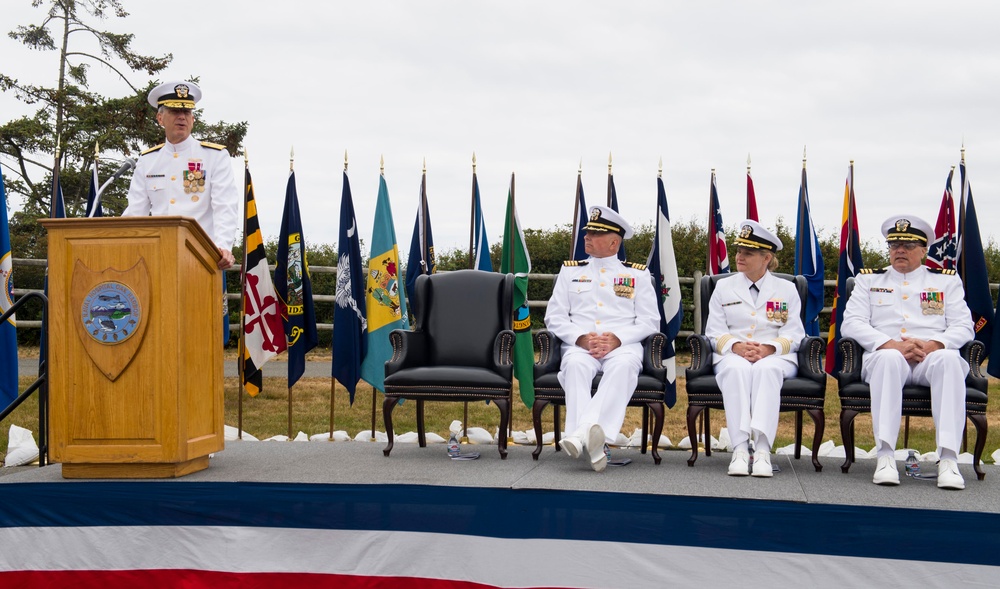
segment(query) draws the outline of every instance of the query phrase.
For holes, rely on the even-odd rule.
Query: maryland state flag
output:
[[[514,289],[513,298],[515,339],[513,358],[513,375],[518,379],[521,398],[526,407],[532,407],[534,400],[533,375],[534,363],[534,352],[531,331],[530,311],[527,302],[528,275],[531,270],[531,264],[521,225],[517,217],[514,198],[514,175],[512,175],[507,204],[501,263],[501,273],[514,273]]]
[[[248,166],[245,170],[245,195],[244,258],[242,268],[242,292],[243,314],[241,333],[243,356],[243,385],[248,394],[255,397],[262,388],[262,367],[271,358],[286,350],[286,344],[279,302],[269,270],[257,213],[251,177]]]
[[[838,277],[831,315],[831,320],[828,335],[825,369],[827,373],[836,376],[843,366],[843,359],[837,343],[841,338],[841,329],[843,318],[843,302],[846,295],[847,279],[854,276],[863,268],[857,219],[853,181],[853,161],[850,165],[845,188],[838,267]]]
[[[284,209],[278,245],[274,282],[281,304],[281,311],[288,352],[288,386],[292,387],[305,371],[305,355],[318,344],[317,328],[306,251],[298,202],[294,171],[291,171],[287,184]]]

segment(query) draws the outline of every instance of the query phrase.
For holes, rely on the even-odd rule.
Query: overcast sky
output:
[[[519,216],[525,227],[542,229],[570,222],[578,167],[581,161],[587,204],[605,204],[608,156],[612,153],[621,213],[635,224],[651,223],[655,209],[655,181],[660,157],[672,219],[707,223],[710,172],[715,167],[724,222],[731,228],[745,217],[745,173],[749,153],[762,223],[772,228],[779,215],[793,225],[803,151],[806,146],[811,204],[821,235],[838,231],[849,160],[855,160],[855,184],[862,239],[880,239],[879,226],[887,216],[905,212],[934,223],[949,168],[958,165],[963,142],[983,235],[992,236],[1000,207],[1000,3],[984,1],[696,2],[507,1],[315,2],[245,0],[204,2],[192,7],[125,1],[131,17],[106,21],[106,28],[136,34],[135,49],[146,54],[174,53],[174,60],[160,81],[200,76],[204,97],[200,104],[209,119],[249,122],[246,140],[264,236],[278,235],[290,152],[294,145],[296,177],[307,242],[336,243],[345,149],[361,237],[370,242],[382,155],[401,251],[408,249],[425,158],[434,243],[439,251],[468,247],[472,155],[475,151],[490,243],[500,240],[510,174],[515,171]],[[31,54],[5,36],[0,41],[4,71],[27,82],[52,84],[57,54]],[[5,1],[3,29],[41,19],[29,0]],[[94,70],[94,89],[106,95],[123,95],[128,88]],[[28,112],[8,94],[0,95],[0,119]],[[961,193],[956,169],[955,198]]]

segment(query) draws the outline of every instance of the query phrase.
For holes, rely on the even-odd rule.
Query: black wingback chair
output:
[[[860,378],[863,349],[853,338],[843,338],[837,343],[843,355],[843,367],[838,376],[838,391],[841,404],[840,427],[847,457],[840,469],[846,474],[855,459],[855,442],[854,419],[859,413],[871,411],[870,386]],[[976,428],[976,440],[973,455],[974,469],[980,481],[986,477],[980,461],[985,446],[988,429],[986,410],[988,398],[988,379],[981,373],[981,364],[984,358],[985,346],[977,340],[972,340],[961,347],[959,355],[969,363],[970,371],[966,378],[966,415]],[[932,417],[930,388],[916,385],[904,385],[903,390],[902,416]],[[844,302],[845,309],[854,287],[854,278],[848,278]]]
[[[466,401],[491,400],[500,411],[499,453],[504,460],[507,454],[507,429],[510,417],[510,399],[512,388],[512,351],[514,339],[512,328],[513,275],[470,270],[418,276],[416,283],[413,309],[415,321],[413,331],[395,330],[389,333],[394,355],[385,365],[385,394],[383,414],[388,440],[384,455],[388,457],[393,447],[392,411],[401,399],[415,399],[419,446],[425,447],[424,401]]]
[[[689,336],[688,340],[692,355],[691,366],[686,371],[686,387],[688,398],[687,424],[692,453],[687,465],[693,466],[698,456],[697,419],[700,413],[703,417],[703,428],[706,440],[705,453],[711,456],[711,447],[707,442],[711,432],[710,409],[724,410],[723,398],[714,374],[713,348],[708,337],[703,334],[707,323],[709,302],[718,282],[737,274],[731,273],[702,277],[699,287],[702,333]],[[780,412],[794,411],[796,415],[795,428],[795,458],[799,459],[801,454],[803,411],[809,414],[816,426],[812,447],[812,462],[817,472],[823,470],[818,458],[818,452],[825,426],[825,410],[826,374],[823,369],[822,356],[826,344],[821,338],[813,336],[804,337],[798,349],[798,372],[796,376],[785,380],[781,389]],[[804,276],[774,273],[775,277],[793,282],[799,295],[801,303],[801,317],[804,323],[808,285]]]
[[[565,406],[565,393],[557,378],[560,367],[562,342],[548,330],[542,330],[535,334],[534,339],[540,353],[534,368],[534,381],[535,399],[532,409],[536,446],[532,456],[536,461],[542,450],[542,414],[546,406],[553,404],[555,450],[560,452],[560,406]],[[643,340],[643,365],[636,388],[632,395],[628,405],[642,407],[642,438],[641,453],[646,454],[647,430],[650,412],[654,416],[652,454],[655,464],[662,463],[656,446],[663,429],[665,387],[667,372],[662,363],[662,354],[667,342],[663,333],[656,333]],[[593,381],[591,394],[595,393],[603,374],[598,374]]]

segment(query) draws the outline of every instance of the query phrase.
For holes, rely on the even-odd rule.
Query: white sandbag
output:
[[[425,435],[425,440],[427,444],[445,444],[448,442],[443,437],[434,432],[427,432]]]
[[[483,428],[477,427],[468,428],[468,433],[469,443],[474,444],[491,444],[495,443],[495,439],[488,431]]]
[[[306,442],[311,441],[309,437],[305,432],[299,431],[295,438],[291,441],[300,442]]]
[[[633,447],[640,448],[642,444],[642,432],[641,428],[636,428],[628,439],[627,447]],[[672,447],[672,443],[668,437],[661,434],[656,446],[661,449],[668,449]],[[653,445],[651,434],[647,439],[647,446],[651,447]]]
[[[350,441],[352,439],[346,431],[342,430],[334,431],[331,440],[331,433],[327,432],[310,436],[310,441],[332,441],[339,442]]]
[[[993,458],[994,464],[1000,464],[1000,448],[996,449],[991,455],[992,460]]]
[[[773,452],[778,455],[790,455],[794,456],[795,452],[795,444],[793,443],[786,446],[777,449]],[[812,450],[804,445],[800,446],[800,455],[805,456],[811,456]]]
[[[732,452],[733,448],[731,438],[729,434],[727,428],[721,428],[720,431],[718,441],[718,448],[723,449],[728,452]],[[713,446],[713,450],[716,448]]]
[[[824,450],[823,447],[827,445],[824,443],[821,447],[821,451],[820,456],[828,457],[833,458],[846,458],[846,448],[842,445],[835,445],[832,447]]]
[[[225,425],[224,428],[224,439],[227,441],[236,441],[240,439],[239,436],[240,430],[236,427]],[[242,437],[242,441],[260,441],[256,437],[244,431]]]
[[[286,435],[278,435],[270,437],[262,441],[289,441],[290,438]]]
[[[818,456],[832,456],[837,447],[833,440],[828,440],[820,445],[817,452]],[[841,453],[839,457],[847,457],[842,446],[841,447]]]
[[[418,443],[418,434],[412,431],[400,434],[394,436],[394,441],[398,443]]]
[[[678,444],[677,448],[684,450],[690,450],[692,447],[689,436],[685,436]],[[715,437],[710,437],[710,448],[714,451],[723,448]],[[703,444],[704,440],[704,435],[700,435],[698,439],[699,442]]]
[[[368,442],[372,441],[372,435],[371,430],[362,430],[354,437],[354,441],[363,442]],[[376,430],[374,435],[376,443],[386,443],[388,440],[387,433]]]
[[[516,431],[512,432],[512,443],[520,445],[535,445],[535,436],[533,430],[529,430],[525,431]]]
[[[8,447],[4,463],[4,467],[13,467],[26,465],[36,461],[39,457],[39,449],[33,438],[31,431],[12,424],[9,429],[8,442]]]
[[[542,437],[542,441],[543,445],[553,445],[555,438],[555,432],[545,432]],[[1000,452],[1000,450],[997,451]]]

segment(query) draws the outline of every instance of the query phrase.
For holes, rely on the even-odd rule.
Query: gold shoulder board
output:
[[[146,150],[141,152],[140,155],[145,155],[159,150],[164,147],[165,143],[160,143],[162,144],[157,145]]]
[[[204,147],[219,150],[225,150],[228,148],[224,145],[203,141],[199,143]]]

